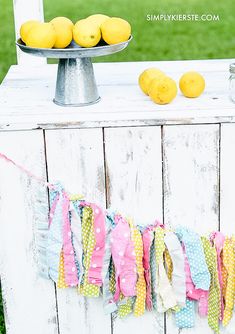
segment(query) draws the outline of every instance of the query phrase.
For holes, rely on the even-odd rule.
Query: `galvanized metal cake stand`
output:
[[[53,100],[56,104],[63,106],[83,106],[96,103],[100,100],[93,69],[91,58],[96,57],[109,55],[121,51],[127,47],[132,38],[131,36],[128,41],[122,43],[111,45],[102,45],[90,48],[83,48],[79,46],[73,41],[67,48],[63,49],[32,48],[27,46],[19,39],[16,43],[19,48],[24,52],[40,57],[55,58],[59,59],[56,84],[55,97]]]

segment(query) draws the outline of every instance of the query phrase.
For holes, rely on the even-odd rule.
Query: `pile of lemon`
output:
[[[86,48],[95,46],[102,40],[108,44],[115,44],[127,41],[131,35],[131,25],[124,19],[116,17],[112,17],[102,14],[97,14],[89,16],[85,19],[80,20],[74,25],[72,21],[65,17],[57,17],[47,23],[43,23],[38,21],[32,20],[25,22],[20,29],[20,36],[23,42],[28,46],[38,48],[65,48],[74,40],[79,45]]]
[[[158,104],[167,104],[173,101],[177,94],[177,85],[175,81],[160,70],[156,68],[149,68],[142,72],[139,77],[139,85],[143,92],[150,97],[152,101]],[[200,73],[194,71],[190,71],[182,75],[179,81],[179,86],[181,91],[185,97],[193,98],[198,97],[202,94],[205,88],[205,81],[203,77]]]

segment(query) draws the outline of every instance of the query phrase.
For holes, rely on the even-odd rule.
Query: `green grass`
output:
[[[131,23],[133,31],[134,39],[130,46],[124,51],[118,54],[99,59],[99,61],[123,61],[156,60],[199,59],[226,58],[235,58],[235,24],[234,19],[235,7],[235,3],[230,0],[221,1],[207,0],[137,0],[133,1],[119,0],[114,1],[106,0],[89,0],[85,1],[77,0],[70,1],[56,0],[45,0],[44,2],[46,19],[49,20],[56,16],[67,16],[75,22],[79,19],[94,13],[103,13],[113,16],[120,16],[126,19]],[[16,63],[16,57],[14,41],[15,40],[13,22],[12,1],[8,0],[0,0],[0,38],[1,42],[0,53],[0,83],[5,75],[10,65]],[[147,22],[146,17],[147,14],[159,14],[161,13],[169,14],[172,13],[178,13],[182,14],[187,13],[204,14],[211,13],[220,15],[220,22]],[[0,311],[0,333],[4,334],[2,312]],[[0,299],[0,309],[2,308],[2,304]]]
[[[222,58],[235,58],[235,26],[233,16],[235,9],[235,3],[230,0],[222,1],[206,0],[143,0],[137,0],[133,1],[119,0],[114,1],[104,0],[87,0],[86,2],[79,0],[68,1],[58,0],[44,0],[45,12],[46,19],[49,20],[56,16],[68,16],[75,22],[80,18],[82,18],[90,14],[99,12],[114,16],[120,16],[127,19],[132,24],[134,39],[130,46],[124,52],[107,57],[98,59],[101,61],[124,61],[147,60],[203,59]],[[0,82],[10,65],[16,63],[14,40],[13,18],[12,9],[12,1],[6,0],[0,0],[0,35],[1,39],[0,58]],[[145,19],[147,14],[158,14],[161,13],[195,13],[200,14],[209,13],[220,14],[220,22],[149,22]]]
[[[5,332],[4,318],[3,313],[3,307],[1,295],[0,293],[0,334],[6,333]],[[1,284],[0,287],[1,289]]]

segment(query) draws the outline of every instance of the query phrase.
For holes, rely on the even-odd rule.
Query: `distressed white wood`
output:
[[[102,129],[92,129],[88,130],[55,130],[46,132],[46,142],[48,169],[49,181],[60,180],[69,193],[81,193],[85,196],[87,200],[96,202],[104,208],[105,206],[105,184],[104,173],[103,150],[103,140]],[[103,310],[102,299],[87,299],[78,295],[76,289],[67,289],[65,290],[57,289],[60,334],[77,334],[78,332],[84,334],[111,334],[111,320],[110,316],[105,316]]]
[[[233,153],[235,145],[235,126],[228,124],[222,124],[221,127],[221,156],[220,165],[221,163],[220,172],[220,225],[220,229],[225,233],[230,234],[234,234],[234,202],[235,176],[235,160],[233,156]]]
[[[163,136],[164,160],[164,221],[166,225],[171,226],[181,225],[190,227],[201,234],[207,233],[213,230],[218,230],[219,224],[219,125],[190,125],[186,126],[168,126],[164,127]],[[200,318],[197,313],[196,317],[195,328],[189,329],[177,330],[170,316],[167,320],[166,329],[166,334],[187,333],[194,333],[213,334],[207,324],[207,319]]]
[[[21,25],[25,22],[29,20],[38,20],[43,22],[44,20],[43,5],[43,0],[13,0],[13,6],[15,25],[15,35],[17,40],[20,36],[19,34]],[[25,70],[27,70],[27,67],[31,65],[36,64],[40,65],[46,63],[46,58],[36,57],[27,54],[23,52],[17,47],[17,56],[18,64],[25,65],[27,66]]]
[[[133,217],[135,224],[144,225],[153,223],[157,217],[162,220],[162,177],[161,154],[161,127],[149,127],[147,128],[131,128],[105,129],[105,149],[108,204],[125,215]],[[147,312],[141,317],[137,318],[132,315],[125,319],[113,318],[113,334],[129,333],[139,334],[145,332],[149,334],[164,334],[163,316],[153,312]]]
[[[13,166],[0,159],[0,274],[4,301],[5,317],[7,334],[31,333],[40,334],[57,334],[58,330],[56,306],[55,289],[52,282],[43,278],[38,275],[38,267],[39,259],[37,246],[44,235],[43,231],[39,232],[39,225],[47,227],[48,207],[47,189],[36,181],[30,178]],[[42,131],[14,132],[4,133],[0,132],[0,151],[24,166],[40,177],[45,178],[45,158]]]
[[[97,104],[85,107],[59,107],[53,103],[56,75],[56,65],[48,65],[44,67],[34,67],[26,69],[20,66],[12,68],[0,88],[0,129],[5,130],[15,129],[73,127],[118,126],[128,126],[170,124],[211,123],[226,122],[235,122],[235,107],[228,97],[228,68],[233,59],[222,60],[155,62],[142,62],[94,64],[95,71],[101,97],[101,101]],[[144,69],[155,66],[163,70],[178,82],[181,75],[190,69],[197,70],[203,74],[206,80],[206,89],[204,94],[196,99],[187,99],[179,92],[176,98],[171,104],[162,106],[155,104],[141,92],[138,86],[138,76]]]
[[[220,230],[226,235],[234,235],[234,202],[235,176],[235,159],[233,158],[233,154],[235,143],[235,129],[234,125],[230,124],[222,124],[221,127],[220,153]],[[222,328],[221,333],[226,334],[233,334],[235,326],[235,313],[229,324],[226,328]]]
[[[220,152],[220,230],[226,235],[234,235],[234,202],[235,172],[235,159],[233,158],[233,154],[235,142],[235,128],[233,124],[222,124],[221,127]],[[221,333],[226,334],[233,334],[235,326],[235,313],[229,324],[226,328],[222,328]]]

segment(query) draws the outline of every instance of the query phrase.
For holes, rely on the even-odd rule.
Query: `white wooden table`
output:
[[[219,229],[227,233],[234,233],[235,160],[233,156],[235,144],[235,106],[228,98],[228,67],[233,60],[150,62],[106,64],[95,64],[96,75],[102,100],[97,105],[81,108],[64,108],[56,106],[53,101],[56,65],[44,65],[32,67],[12,66],[0,89],[0,152],[5,153],[40,177],[48,178],[52,182],[60,179],[68,191],[82,193],[89,199],[103,206],[111,206],[134,217],[136,224],[149,224],[157,217],[167,225],[183,224],[191,227],[202,233]],[[78,296],[74,289],[57,290],[52,282],[39,278],[37,271],[38,255],[37,248],[46,232],[39,228],[46,220],[48,209],[47,190],[11,166],[0,160],[0,274],[2,283],[7,329],[7,334],[114,334],[141,333],[156,334],[197,333],[210,334],[206,319],[197,318],[195,329],[178,331],[171,318],[151,312],[140,318],[129,317],[126,321],[103,315],[102,300],[87,300]],[[164,106],[155,105],[142,94],[137,84],[138,76],[141,71],[152,66],[158,67],[177,80],[186,71],[192,69],[203,73],[207,84],[205,93],[199,99],[187,99],[179,94],[172,104]]]

